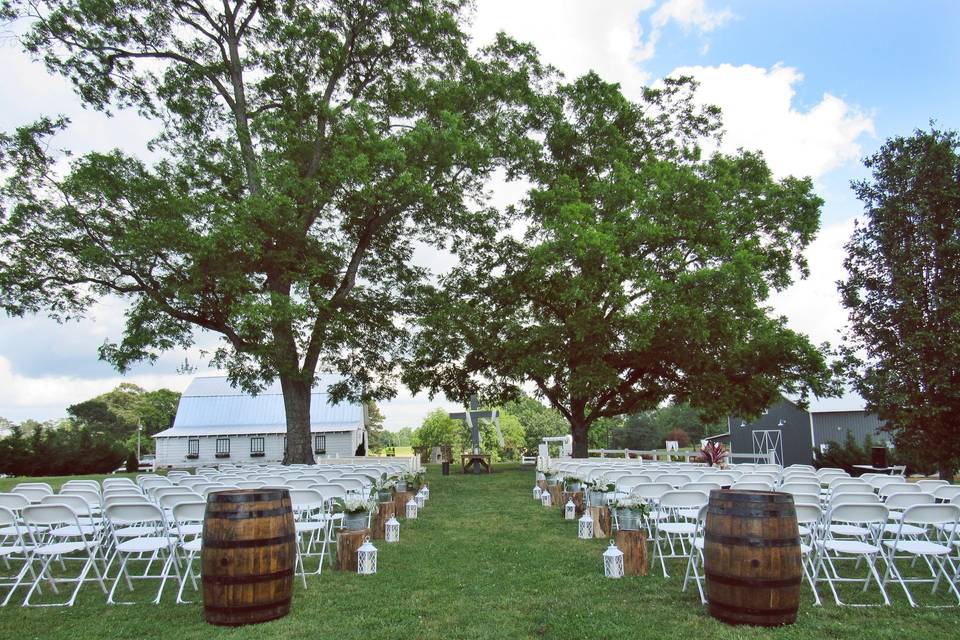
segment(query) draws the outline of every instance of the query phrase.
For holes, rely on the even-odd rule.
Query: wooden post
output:
[[[546,480],[538,480],[536,483],[540,488],[543,491],[548,489],[548,485]]]
[[[588,507],[590,516],[593,521],[594,538],[606,538],[610,537],[612,529],[611,522],[611,516],[610,509],[605,506],[600,507]]]
[[[562,486],[558,484],[548,486],[551,497],[552,506],[558,506],[558,505],[562,508],[563,503],[560,502],[562,494]]]
[[[616,546],[624,553],[624,576],[648,576],[649,567],[647,558],[646,537],[644,530],[618,530],[615,535]]]
[[[363,529],[356,531],[341,531],[338,535],[337,549],[336,568],[341,571],[357,573],[357,552],[366,537],[370,536],[370,529]]]
[[[395,516],[399,519],[405,518],[406,510],[406,505],[409,500],[414,497],[414,493],[407,491],[402,492],[398,491],[395,494],[394,504],[395,510]]]
[[[584,496],[583,492],[563,492],[562,495],[561,510],[565,511],[565,506],[568,500],[572,500],[575,504],[577,517],[580,517],[584,511]]]
[[[381,502],[378,506],[378,511],[373,520],[371,539],[384,539],[385,535],[385,524],[390,518],[395,516],[395,502]]]

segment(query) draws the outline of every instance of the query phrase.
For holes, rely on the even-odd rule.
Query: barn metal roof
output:
[[[286,431],[285,409],[279,383],[272,385],[256,396],[252,396],[230,385],[225,376],[195,378],[181,397],[173,427],[157,434],[153,437],[175,437],[207,435],[265,433],[282,433]],[[321,376],[311,395],[311,432],[350,431],[363,428],[363,408],[361,404],[343,402],[333,405],[329,404],[326,389],[340,379],[333,376]]]

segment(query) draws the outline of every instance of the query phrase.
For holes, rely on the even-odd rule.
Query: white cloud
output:
[[[725,136],[721,148],[725,151],[734,151],[738,148],[763,151],[772,170],[779,176],[791,175],[818,177],[860,156],[862,151],[858,140],[865,134],[874,135],[873,119],[858,108],[827,92],[820,101],[806,110],[795,105],[796,85],[803,81],[803,75],[796,69],[778,64],[770,69],[750,65],[734,66],[725,64],[713,67],[693,66],[676,68],[670,75],[693,75],[699,82],[698,99],[705,104],[714,104],[722,108]]]
[[[770,302],[776,314],[786,316],[791,327],[808,335],[815,344],[827,342],[836,347],[840,340],[839,330],[846,326],[847,316],[835,283],[844,277],[843,261],[846,254],[844,248],[854,229],[854,217],[842,222],[825,227],[805,251],[810,270],[809,278],[800,281],[795,273],[795,284],[783,291],[771,296]]]
[[[675,22],[685,29],[697,28],[702,33],[710,32],[725,24],[734,17],[732,12],[728,9],[713,11],[707,7],[704,0],[669,0],[658,8],[651,18],[651,24],[656,28],[661,28],[671,21]]]
[[[637,64],[650,56],[643,49],[640,15],[654,6],[654,0],[620,0],[601,4],[579,0],[479,0],[471,33],[480,45],[490,42],[496,32],[503,30],[516,39],[535,44],[544,60],[558,68],[571,79],[593,70],[609,81],[619,82],[626,95],[636,97],[649,77]]]

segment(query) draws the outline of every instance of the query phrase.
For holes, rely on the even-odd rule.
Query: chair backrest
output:
[[[199,492],[202,496],[207,497],[212,493],[221,491],[236,490],[240,488],[234,485],[222,484],[212,484],[202,488]]]
[[[794,493],[819,494],[820,486],[818,482],[805,482],[792,480],[786,482],[778,489],[782,492],[796,494]]]
[[[699,491],[709,495],[711,491],[720,490],[721,486],[717,483],[694,481],[681,486],[680,489],[687,491]]]
[[[806,504],[820,506],[820,498],[819,494],[801,493],[791,493],[794,500],[795,505]]]
[[[206,503],[199,501],[182,502],[173,506],[172,511],[172,517],[174,526],[178,531],[181,538],[185,537],[182,530],[184,525],[190,524],[203,523],[205,517]]]
[[[338,484],[344,487],[349,492],[355,492],[362,493],[364,489],[364,483],[354,478],[341,477],[330,481],[333,484]]]
[[[287,484],[297,489],[306,489],[317,483],[314,479],[308,478],[300,478],[298,479],[288,480]]]
[[[290,495],[292,507],[295,512],[306,510],[323,509],[326,503],[326,499],[320,491],[313,489],[305,489],[297,488],[289,491]]]
[[[142,526],[153,524],[158,535],[166,531],[166,521],[162,510],[154,504],[134,503],[121,503],[119,504],[111,504],[105,511],[105,517],[113,526],[135,524]]]
[[[708,494],[700,491],[674,490],[666,492],[660,496],[660,506],[663,508],[699,508],[707,504],[709,500]]]
[[[934,504],[937,500],[932,494],[920,492],[921,493],[911,492],[896,493],[889,494],[884,501],[885,505],[892,510],[902,510],[915,505],[930,504]]]
[[[932,491],[939,487],[944,486],[949,486],[949,482],[945,480],[918,480],[915,484],[921,487],[925,491]]]
[[[19,520],[16,513],[11,509],[5,506],[0,505],[0,527],[12,527],[15,532],[15,539],[13,542],[14,545],[18,545],[22,539],[22,534],[19,527]],[[4,537],[6,537],[10,534],[5,534]]]
[[[136,503],[152,504],[143,494],[133,495],[134,496],[126,495],[107,496],[104,498],[103,507],[105,510],[109,505]]]
[[[677,488],[684,484],[690,483],[690,479],[685,475],[676,473],[660,475],[657,479],[657,483],[663,483],[670,484],[672,487]]]
[[[320,492],[324,499],[328,501],[339,498],[340,499],[345,499],[347,494],[346,489],[341,485],[330,483],[319,483],[314,485],[310,488]]]
[[[64,483],[61,487],[60,492],[62,493],[66,490],[71,488],[78,489],[83,489],[99,493],[103,492],[102,491],[100,484],[93,480],[72,480]]]
[[[264,486],[264,482],[257,480],[252,480],[248,481],[239,481],[235,483],[238,488],[245,489],[256,489],[260,488]]]
[[[875,489],[878,489],[884,486],[892,484],[901,484],[905,483],[905,478],[894,476],[879,475],[864,479]]]
[[[852,494],[861,494],[874,495],[873,489],[870,485],[863,483],[843,483],[831,487],[831,495]]]
[[[673,486],[666,483],[653,482],[655,483],[637,485],[632,488],[629,495],[635,498],[642,499],[659,499],[665,493],[673,490]]]
[[[879,504],[853,503],[835,506],[831,509],[829,517],[832,522],[848,523],[855,524],[879,524],[886,523],[889,517],[889,511],[886,506]]]
[[[870,493],[865,494],[857,493],[842,493],[831,496],[830,503],[831,507],[846,504],[881,504],[881,500],[877,495]]]
[[[52,491],[48,491],[40,487],[18,486],[11,491],[26,498],[32,503],[39,503],[44,496],[53,495]]]
[[[944,500],[949,500],[960,494],[960,485],[950,485],[938,487],[934,490],[933,494],[936,498]]]
[[[816,523],[821,521],[823,516],[823,512],[819,505],[807,504],[797,504],[795,505],[798,524],[803,525]]]
[[[952,533],[951,537],[955,537],[956,533],[958,518],[960,518],[960,506],[953,504],[927,504],[923,505],[916,505],[906,508],[900,521],[905,524],[925,525],[940,524],[953,524]]]
[[[878,492],[881,497],[885,497],[895,493],[921,493],[922,491],[921,487],[915,484],[907,483],[901,483],[897,484],[890,484],[879,487]]]
[[[639,485],[653,482],[652,476],[647,475],[629,474],[629,475],[621,477],[616,483],[617,490],[629,493],[632,488]]]
[[[158,501],[161,507],[168,509],[172,509],[179,504],[199,501],[203,499],[203,496],[194,492],[187,491],[183,491],[178,493],[168,493],[160,497]]]
[[[698,480],[702,482],[712,482],[720,484],[722,486],[730,486],[736,481],[735,474],[727,473],[706,472]]]
[[[91,506],[99,507],[102,501],[102,498],[100,493],[86,489],[65,488],[67,489],[62,489],[60,495],[74,495],[82,498]]]
[[[57,494],[46,496],[42,499],[40,504],[55,504],[64,505],[70,507],[77,515],[86,517],[91,515],[91,509],[89,504],[83,497],[70,495]]]
[[[772,486],[768,483],[764,482],[738,481],[731,486],[731,489],[749,491],[772,491]]]
[[[18,512],[31,503],[30,498],[18,493],[0,493],[0,507],[2,507],[15,512]]]
[[[45,491],[49,494],[54,492],[50,484],[42,482],[21,482],[14,486],[14,492],[21,488],[35,489]]]
[[[32,534],[35,527],[39,526],[68,525],[79,526],[79,519],[75,511],[69,506],[62,504],[35,504],[23,508],[21,512],[21,517],[23,521],[30,529]]]

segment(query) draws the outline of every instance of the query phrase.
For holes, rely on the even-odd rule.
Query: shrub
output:
[[[127,457],[125,465],[126,471],[129,473],[135,473],[139,471],[139,461],[135,453],[131,451]]]
[[[678,428],[670,431],[664,436],[664,447],[666,441],[677,441],[680,448],[685,448],[689,446],[690,442],[690,438],[686,431]]]

